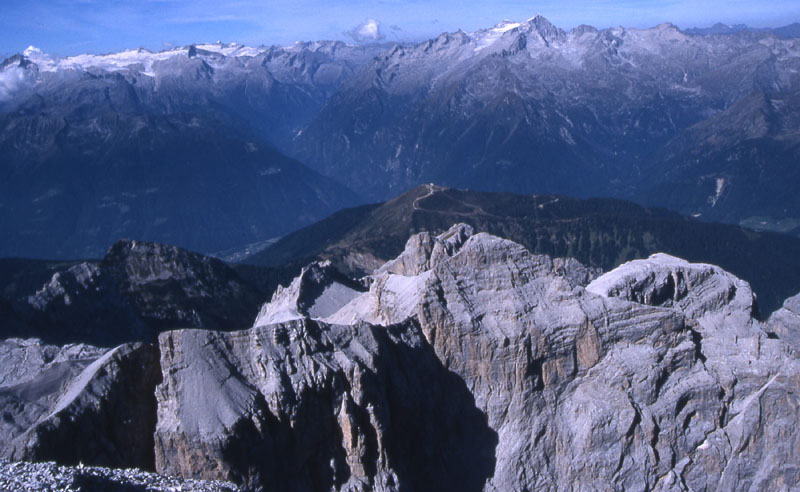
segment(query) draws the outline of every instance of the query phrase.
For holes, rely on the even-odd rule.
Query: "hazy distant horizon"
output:
[[[589,0],[526,2],[503,0],[488,5],[475,1],[436,0],[427,2],[416,0],[350,0],[334,2],[315,0],[276,0],[266,4],[259,0],[215,1],[207,0],[143,0],[135,2],[90,0],[33,0],[28,2],[5,6],[0,26],[4,33],[0,40],[0,55],[7,57],[32,45],[52,55],[67,56],[82,53],[106,53],[141,47],[154,51],[190,44],[220,41],[256,45],[287,45],[297,41],[338,40],[356,42],[394,41],[415,42],[460,29],[468,32],[492,26],[505,19],[524,20],[538,13],[566,31],[580,24],[589,24],[601,29],[614,26],[646,28],[670,21],[682,29],[709,27],[719,22],[730,25],[743,24],[756,28],[785,26],[800,21],[800,2],[783,0],[773,2],[708,0],[704,1],[674,0],[666,2]]]

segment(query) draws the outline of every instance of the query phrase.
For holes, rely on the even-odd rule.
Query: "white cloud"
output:
[[[12,98],[14,93],[24,84],[26,83],[26,74],[23,68],[16,67],[9,67],[0,71],[0,101],[4,101]]]
[[[381,31],[381,27],[380,22],[374,19],[367,19],[366,21],[345,33],[347,35],[357,42],[361,43],[364,42],[378,41],[384,39],[384,35]]]

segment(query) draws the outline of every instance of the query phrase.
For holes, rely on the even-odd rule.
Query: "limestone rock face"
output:
[[[474,229],[466,224],[457,224],[440,236],[433,236],[429,233],[423,232],[410,237],[403,252],[395,259],[377,269],[376,274],[388,273],[409,276],[418,275],[430,269],[439,259],[452,254],[454,250],[460,248],[467,239],[474,234]]]
[[[702,264],[694,264],[664,253],[656,253],[647,259],[630,261],[595,280],[586,287],[589,291],[605,297],[618,297],[646,305],[673,307],[696,319],[715,313],[727,313],[742,312],[751,317],[757,314],[757,309],[755,296],[748,283],[714,265]]]
[[[491,472],[480,488],[487,490],[564,490],[567,483],[572,490],[686,490],[779,489],[800,484],[800,468],[794,464],[800,442],[795,428],[799,422],[797,389],[800,368],[786,341],[771,338],[757,320],[755,298],[748,284],[715,266],[692,264],[665,254],[630,263],[600,277],[577,262],[532,254],[518,244],[485,234],[473,234],[466,226],[456,226],[439,238],[422,233],[410,239],[405,252],[370,276],[370,289],[322,320],[354,327],[368,323],[385,326],[417,325],[441,364],[463,381],[497,439]]]
[[[0,454],[7,459],[36,461],[51,460],[64,464],[85,464],[152,469],[153,461],[152,429],[155,425],[155,405],[154,388],[160,378],[157,352],[154,346],[143,344],[129,344],[110,349],[100,349],[84,345],[72,345],[61,348],[44,345],[35,340],[13,340],[0,341],[0,350],[5,356],[2,363],[8,370],[0,388],[0,407],[3,417],[0,427]]]
[[[243,331],[177,330],[160,333],[158,348],[136,343],[105,350],[85,345],[48,346],[32,340],[0,341],[0,413],[0,458],[154,468],[164,475],[231,481],[248,490],[342,490],[587,491],[794,490],[800,487],[800,365],[796,346],[800,301],[793,297],[765,323],[755,320],[756,299],[747,283],[712,265],[694,264],[663,254],[628,263],[603,275],[574,261],[533,254],[516,243],[456,225],[440,236],[422,233],[409,239],[405,252],[359,283],[339,275],[329,262],[312,264],[264,305],[252,328]],[[127,278],[152,282],[145,263]]]
[[[0,373],[0,387],[12,386],[31,379],[53,364],[74,364],[82,369],[91,361],[96,360],[109,349],[99,348],[84,344],[74,344],[61,347],[43,344],[41,340],[35,339],[12,339],[0,341],[0,357],[3,369]]]
[[[693,264],[660,253],[645,260],[632,261],[592,282],[586,289],[601,295],[631,299],[646,304],[671,306],[687,315],[692,336],[705,371],[713,380],[722,406],[718,421],[707,428],[705,439],[693,452],[677,462],[664,486],[681,486],[696,490],[780,489],[800,484],[800,467],[791,465],[800,448],[800,435],[791,428],[798,424],[798,398],[794,389],[800,381],[800,366],[790,340],[777,340],[766,332],[791,333],[794,319],[790,310],[795,304],[791,299],[786,302],[786,307],[763,324],[752,318],[757,311],[755,297],[747,283],[712,265]]]
[[[426,299],[426,292],[432,288],[429,282],[437,265],[444,264],[470,240],[473,244],[501,239],[487,234],[475,234],[470,225],[458,224],[439,236],[433,236],[425,232],[413,236],[408,240],[405,251],[396,259],[387,263],[368,278],[370,285],[369,292],[356,297],[352,301],[324,319],[333,323],[352,323],[360,320],[378,324],[388,324],[399,323],[417,315]],[[572,287],[586,284],[598,275],[597,269],[585,266],[573,259],[552,258],[542,255],[531,255],[522,247],[509,241],[502,243],[508,245],[526,257],[531,256],[534,262],[543,262],[542,269],[547,269],[567,285]],[[489,262],[501,264],[506,260],[502,257],[485,259]],[[514,305],[514,300],[509,300],[508,310],[513,310],[520,306]]]
[[[646,470],[656,468],[651,443],[657,411],[644,417],[641,409],[657,403],[665,409],[673,406],[682,393],[667,391],[681,379],[700,370],[683,316],[678,312],[594,296],[584,291],[573,272],[579,267],[574,263],[531,254],[518,244],[485,234],[471,236],[436,261],[415,280],[424,284],[409,315],[420,323],[426,338],[442,362],[465,381],[493,430],[499,433],[495,469],[484,488],[497,490],[556,489],[563,483],[583,484],[587,491],[615,484],[634,490],[649,484]],[[376,281],[370,291],[373,300],[392,299],[391,294]],[[356,301],[342,309],[357,319]],[[679,429],[680,434],[702,436],[698,429]],[[631,391],[632,381],[646,374],[636,391]],[[392,304],[385,308],[381,305],[374,312],[393,313]],[[666,378],[667,367],[674,379]],[[678,434],[678,429],[663,429]]]
[[[159,336],[164,380],[157,390],[159,404],[156,437],[156,460],[158,472],[205,479],[218,478],[232,480],[254,490],[481,490],[493,471],[497,438],[463,381],[443,366],[415,323],[384,327],[360,323],[349,326],[328,325],[306,318],[229,333],[195,330],[172,331]]]

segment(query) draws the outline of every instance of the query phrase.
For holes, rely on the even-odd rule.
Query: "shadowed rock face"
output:
[[[160,379],[156,347],[143,344],[124,345],[108,350],[81,345],[60,348],[42,345],[34,340],[12,340],[0,342],[5,356],[3,364],[13,373],[13,379],[7,378],[0,387],[0,403],[3,419],[0,429],[0,452],[2,457],[15,460],[44,461],[50,460],[69,465],[81,463],[106,466],[153,469],[153,445],[152,430],[155,425],[155,401],[153,390]]]
[[[494,471],[497,434],[488,427],[485,415],[476,408],[474,399],[462,380],[443,366],[414,322],[388,328],[366,325],[336,326],[303,319],[230,333],[189,330],[171,332],[160,335],[164,381],[158,388],[159,415],[156,433],[156,460],[158,472],[200,478],[222,478],[236,481],[258,490],[444,490],[480,490]]]
[[[56,274],[37,292],[18,303],[27,323],[22,328],[0,327],[8,335],[38,336],[50,342],[63,343],[82,341],[110,347],[120,343],[135,341],[155,341],[159,332],[180,327],[200,327],[226,330],[250,325],[261,298],[258,289],[246,282],[232,269],[221,261],[176,247],[138,241],[123,240],[116,242],[100,263],[83,262]]]

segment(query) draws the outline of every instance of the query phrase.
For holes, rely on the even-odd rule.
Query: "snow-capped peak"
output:
[[[144,48],[132,49],[114,53],[100,55],[90,54],[84,54],[60,58],[52,57],[34,46],[30,46],[22,52],[26,58],[37,65],[40,72],[54,72],[60,70],[78,70],[99,69],[109,71],[117,71],[133,69],[149,76],[154,76],[153,66],[155,62],[162,61],[177,56],[185,57],[190,53],[190,47],[174,48],[157,52],[152,52]],[[256,56],[267,49],[263,47],[250,47],[236,43],[227,44],[219,42],[214,43],[193,45],[196,49],[229,57],[251,57]]]
[[[154,62],[171,58],[175,56],[185,56],[189,51],[185,48],[180,48],[153,53],[147,50],[140,48],[104,55],[97,55],[85,54],[64,58],[58,61],[58,69],[64,69],[85,70],[91,68],[96,68],[108,71],[118,71],[138,67],[144,68],[143,73],[147,75],[153,75],[152,67]]]
[[[523,23],[508,20],[504,20],[492,28],[480,30],[475,32],[470,35],[476,41],[476,46],[474,51],[478,52],[492,45],[507,32],[519,28]]]
[[[542,15],[536,14],[525,21],[520,22],[504,20],[492,28],[476,31],[471,36],[476,44],[475,52],[478,52],[492,45],[510,31],[517,29],[527,33],[535,31],[541,34],[542,38],[549,42],[556,38],[563,36],[563,33]]]
[[[216,43],[208,44],[201,44],[195,45],[196,48],[202,50],[217,53],[226,56],[242,57],[243,56],[254,57],[266,50],[266,48],[260,47],[250,47],[237,43],[230,43],[228,44],[217,41]]]

